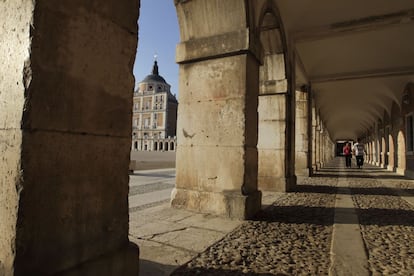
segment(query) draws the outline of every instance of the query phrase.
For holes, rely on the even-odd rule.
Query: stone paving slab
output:
[[[130,214],[131,234],[130,238],[140,246],[140,275],[315,275],[414,275],[414,207],[412,201],[414,193],[414,181],[408,180],[390,172],[367,164],[361,169],[344,169],[343,159],[338,158],[317,172],[316,176],[311,178],[301,178],[295,192],[284,194],[263,194],[263,204],[270,207],[258,214],[255,220],[247,221],[233,221],[213,216],[194,213],[184,210],[172,209],[166,204]]]

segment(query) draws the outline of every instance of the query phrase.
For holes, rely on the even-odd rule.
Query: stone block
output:
[[[209,37],[216,34],[230,33],[246,26],[245,19],[247,6],[245,2],[241,0],[230,0],[223,2],[207,1],[203,2],[193,1],[175,1],[178,17],[180,21],[181,31],[180,35],[181,41],[189,41],[187,40]]]
[[[264,58],[264,62],[266,70],[265,74],[263,76],[265,80],[282,80],[286,79],[284,55],[284,53],[280,54],[266,55]]]
[[[184,104],[180,103],[179,114],[180,118],[178,122],[177,131],[177,140],[179,146],[220,146],[242,146],[247,143],[246,130],[247,118],[243,111],[245,104],[242,100],[231,99],[233,100],[226,100],[207,102],[198,102],[190,104]],[[255,139],[250,139],[251,143],[247,145],[255,146],[257,141],[251,141]],[[198,114],[209,114],[203,117]]]
[[[268,177],[270,176],[280,178],[285,176],[285,150],[265,149],[258,149],[258,173],[259,177]],[[258,183],[260,189],[260,182],[259,184]]]
[[[35,275],[53,274],[117,249],[128,241],[128,169],[130,149],[130,140],[125,138],[90,135],[80,135],[56,132],[33,131],[24,133],[22,155],[23,184],[19,207],[19,215],[17,223],[16,259],[15,264],[17,274],[29,273]]]
[[[0,234],[0,275],[12,275],[13,265],[15,252],[14,250],[16,234],[16,225],[18,209],[18,202],[21,183],[21,170],[20,166],[21,158],[21,151],[22,135],[20,129],[10,129],[6,130],[0,130],[0,154],[1,158],[0,167]]]
[[[285,148],[286,137],[286,122],[279,120],[277,121],[260,121],[259,125],[258,140],[257,149],[267,149],[280,150]]]
[[[95,275],[109,276],[116,275],[134,276],[138,275],[139,267],[139,249],[137,245],[133,243],[129,243],[119,249],[97,257],[96,259],[89,260],[74,267],[68,270],[57,273],[63,276]]]
[[[255,36],[251,34],[249,29],[241,29],[231,32],[223,33],[201,38],[187,40],[178,44],[176,48],[176,63],[187,63],[202,59],[210,59],[220,57],[220,58],[224,55],[230,56],[231,55],[239,55],[241,51],[248,51],[259,61],[263,60],[262,53],[262,45],[257,41],[259,41]]]
[[[287,92],[288,87],[288,83],[286,79],[282,79],[284,80],[275,80],[263,81],[261,82],[259,92],[260,96],[270,94],[268,95],[277,94],[286,94]]]
[[[195,102],[213,102],[219,100],[225,100],[234,99],[243,100],[251,104],[256,104],[255,110],[257,107],[257,98],[258,90],[257,85],[253,88],[254,83],[250,86],[246,86],[247,71],[246,66],[256,62],[246,55],[233,56],[207,60],[186,64],[181,64],[179,70],[180,76],[179,85],[180,89],[179,100],[180,104],[191,104]],[[259,66],[257,65],[253,66],[249,70]],[[250,97],[248,102],[246,97]]]
[[[248,167],[246,165],[252,166],[256,165],[257,153],[255,148],[247,151],[242,147],[202,147],[180,146],[177,150],[176,163],[177,161],[176,172],[176,187],[179,188],[199,191],[220,193],[226,190],[234,190],[241,191],[242,185],[247,185],[247,187],[257,187],[257,182],[255,170]],[[222,164],[231,164],[231,166],[225,166]]]
[[[284,121],[286,117],[286,95],[282,94],[278,94],[280,95],[272,95],[260,96],[259,99],[258,111],[259,115],[259,122],[267,120],[282,120]]]
[[[285,177],[263,176],[259,176],[259,190],[263,191],[282,192],[289,192],[294,191],[294,190],[296,186],[296,176]]]
[[[0,4],[0,9],[2,13],[2,17],[0,27],[1,40],[0,41],[0,59],[3,63],[0,67],[0,129],[20,128],[23,111],[25,91],[25,82],[30,83],[30,73],[26,71],[28,63],[30,44],[30,25],[32,18],[32,12],[34,3],[30,1],[2,1]]]
[[[226,191],[223,193],[205,192],[185,189],[175,188],[172,193],[172,198],[171,205],[176,208],[183,208],[200,212],[213,214],[225,217],[240,219],[248,219],[253,217],[261,208],[261,191],[256,191],[247,195],[243,195],[237,191]]]
[[[135,56],[137,39],[135,34],[116,24],[110,18],[106,18],[101,14],[90,11],[92,7],[85,4],[75,5],[66,1],[52,6],[45,2],[39,3],[34,14],[41,13],[41,17],[35,15],[32,44],[31,59],[32,80],[28,92],[30,99],[28,103],[24,123],[25,128],[91,133],[102,135],[113,135],[130,136],[132,112],[132,94],[134,86],[134,78],[132,74],[133,60]],[[108,3],[102,5],[107,7]]]

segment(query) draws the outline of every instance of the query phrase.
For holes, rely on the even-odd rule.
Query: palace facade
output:
[[[152,74],[148,75],[139,83],[137,88],[134,92],[133,102],[132,137],[132,150],[155,151],[175,151],[176,147],[176,138],[177,112],[178,102],[175,96],[170,92],[170,86],[163,77],[159,75],[157,62],[155,59],[153,67]]]

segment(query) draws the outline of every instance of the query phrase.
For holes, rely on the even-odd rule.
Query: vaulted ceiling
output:
[[[332,139],[354,139],[361,136],[372,126],[387,113],[390,114],[393,102],[399,105],[405,85],[409,82],[414,82],[414,0],[366,0],[362,1],[352,0],[343,1],[321,0],[276,0],[289,41],[294,45],[296,53],[296,85],[310,84],[314,95],[317,109]]]

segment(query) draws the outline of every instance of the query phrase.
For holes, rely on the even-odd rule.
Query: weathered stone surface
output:
[[[30,43],[30,24],[32,21],[32,12],[34,3],[31,1],[19,1],[0,1],[0,8],[1,13],[0,22],[0,122],[0,194],[0,275],[13,275],[13,264],[15,256],[16,223],[17,219],[18,205],[20,188],[22,177],[20,166],[21,158],[22,133],[20,127],[23,112],[25,91],[25,85],[29,85],[31,76],[28,66],[31,62],[28,62]]]
[[[206,102],[197,102],[186,104],[180,103],[179,112],[186,115],[180,118],[178,126],[177,140],[179,146],[207,146],[214,147],[218,146],[222,147],[231,146],[242,146],[246,143],[247,138],[245,134],[246,115],[241,112],[244,108],[245,104],[242,99],[233,99],[229,100],[218,100]],[[199,113],[204,114],[208,114],[208,119],[201,122]],[[248,146],[255,146],[252,142]]]
[[[295,130],[295,150],[296,154],[295,159],[295,174],[298,175],[305,176],[309,175],[308,154],[309,141],[308,126],[309,122],[308,117],[308,93],[300,91],[296,91],[296,107]]]
[[[130,20],[128,27],[119,26],[112,19],[115,15],[108,18],[103,17],[100,13],[103,9],[108,8],[109,3],[104,4],[102,8],[94,10],[95,4],[85,4],[63,3],[52,5],[41,2],[35,10],[33,39],[31,66],[33,74],[33,79],[28,91],[30,98],[28,102],[24,124],[25,128],[45,129],[58,131],[84,132],[97,134],[130,136],[131,128],[131,110],[134,81],[131,71],[137,43],[136,36],[127,29],[136,31],[136,23]],[[44,39],[44,32],[54,39]],[[122,125],[118,122],[127,122]]]
[[[3,64],[0,73],[0,151],[3,161],[0,165],[0,218],[0,275],[54,274],[67,270],[70,275],[80,273],[105,275],[112,272],[119,275],[136,274],[137,262],[132,262],[129,268],[126,263],[137,257],[138,249],[128,246],[128,168],[130,148],[131,112],[132,93],[134,85],[132,68],[136,50],[137,18],[139,1],[130,1],[121,5],[113,1],[63,1],[59,2],[3,1],[0,5],[2,16],[0,24],[0,58]],[[97,263],[102,264],[100,269],[93,268]]]
[[[258,83],[259,65],[256,59],[249,53],[238,53],[239,55],[206,60],[180,65],[180,104],[178,112],[179,116],[177,127],[178,136],[176,189],[172,197],[172,206],[186,208],[206,213],[213,213],[225,216],[248,217],[261,206],[257,194],[257,127]],[[231,168],[222,164],[232,164]],[[197,116],[201,113],[210,116]],[[227,194],[235,195],[228,198]],[[236,196],[246,197],[241,199]]]
[[[246,25],[246,2],[242,0],[230,0],[225,2],[207,1],[175,1],[180,28],[180,35],[181,41],[187,41],[194,39],[213,36],[217,34],[222,34],[244,29]]]
[[[24,173],[24,179],[19,207],[19,214],[17,227],[16,264],[16,272],[21,273],[35,272],[41,274],[50,273],[70,268],[79,262],[95,258],[105,252],[116,250],[121,245],[127,243],[128,223],[128,187],[129,139],[45,132],[25,133],[24,141],[22,166]]]
[[[247,195],[242,195],[240,191],[226,191],[219,193],[190,190],[178,188],[175,188],[172,193],[171,200],[171,205],[176,208],[183,208],[203,213],[210,213],[229,218],[244,219],[252,218],[260,209],[261,205],[261,192],[257,191],[251,193]]]
[[[9,129],[11,130],[0,130],[0,151],[1,155],[0,170],[0,239],[0,275],[12,275],[15,250],[16,226],[18,207],[18,200],[21,182],[20,160],[21,142],[21,131],[19,130]]]
[[[250,33],[250,29],[243,29],[232,32],[213,36],[185,41],[177,45],[176,54],[176,63],[185,63],[201,59],[208,59],[214,57],[219,57],[225,55],[238,55],[241,51],[245,51],[249,50],[255,57],[258,61],[262,61],[262,52],[261,45],[257,43],[257,41]]]
[[[180,81],[179,85],[181,90],[185,91],[185,93],[180,93],[179,98],[180,105],[196,102],[210,102],[218,100],[245,99],[254,100],[255,95],[257,99],[257,87],[247,87],[245,82],[247,71],[247,63],[251,59],[244,55],[237,55],[239,56],[224,57],[216,59],[211,59],[198,62],[180,65]],[[252,75],[256,72],[251,71]],[[248,69],[253,71],[253,68]]]

